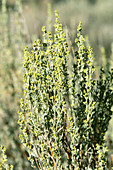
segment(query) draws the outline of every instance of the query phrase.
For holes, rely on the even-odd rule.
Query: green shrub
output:
[[[62,29],[62,25],[59,20],[58,11],[55,12],[56,18],[55,26],[55,31],[54,35],[47,31],[45,27],[42,28],[43,34],[43,41],[38,40],[33,43],[33,46],[31,52],[26,46],[24,56],[23,67],[25,68],[24,81],[24,99],[21,99],[21,112],[19,112],[19,118],[18,122],[21,130],[20,138],[27,150],[29,155],[28,159],[31,161],[32,167],[39,169],[103,169],[107,169],[107,161],[106,154],[107,150],[105,142],[105,136],[112,113],[111,109],[113,101],[113,93],[112,89],[113,83],[113,70],[106,75],[101,67],[99,79],[95,81],[94,77],[95,69],[93,65],[93,53],[91,47],[87,49],[85,46],[85,40],[81,33],[81,22],[77,29],[77,38],[75,42],[78,48],[73,59],[72,69],[69,71],[68,64],[69,53],[66,35]]]

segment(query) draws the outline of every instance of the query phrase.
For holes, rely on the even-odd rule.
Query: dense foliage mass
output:
[[[78,50],[75,53],[71,70],[68,67],[68,60],[69,56],[68,45],[66,35],[59,20],[58,11],[55,12],[56,17],[56,21],[54,25],[55,29],[55,33],[53,35],[43,27],[43,41],[38,40],[33,43],[32,49],[30,52],[26,46],[24,56],[23,67],[25,68],[24,81],[24,97],[21,101],[21,112],[19,112],[19,118],[18,122],[21,130],[20,138],[27,150],[29,155],[28,159],[31,161],[32,167],[39,169],[103,169],[107,169],[107,162],[106,153],[107,151],[105,143],[105,136],[112,113],[113,93],[112,89],[113,83],[113,70],[111,70],[106,75],[101,67],[99,79],[95,81],[94,77],[95,69],[93,65],[93,53],[91,47],[85,48],[85,40],[81,33],[81,22],[77,29],[77,37],[75,41]]]

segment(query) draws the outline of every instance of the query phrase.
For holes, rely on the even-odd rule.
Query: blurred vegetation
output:
[[[75,37],[76,31],[76,26],[79,21],[82,21],[83,25],[84,34],[87,34],[89,38],[91,45],[94,48],[95,54],[101,64],[101,59],[99,59],[100,53],[101,55],[101,49],[100,51],[101,46],[104,46],[108,58],[110,54],[110,44],[112,43],[113,39],[113,32],[111,31],[113,28],[113,23],[112,25],[113,17],[113,12],[112,14],[113,5],[112,0],[83,0],[69,0],[71,1],[63,0],[57,1],[57,2],[53,0],[41,0],[43,1],[35,0],[31,0],[33,1],[29,1],[29,3],[24,3],[24,13],[29,30],[30,35],[35,34],[39,34],[41,29],[40,28],[44,25],[47,18],[47,3],[50,2],[52,3],[52,11],[57,10],[60,12],[61,19],[64,24],[64,26],[67,26],[71,33],[71,37]],[[31,20],[30,18],[32,18],[32,22]],[[24,1],[27,2],[27,1],[28,0]]]
[[[40,35],[42,31],[40,31],[42,26],[45,25],[45,21],[47,20],[47,5],[49,1],[52,5],[52,11],[57,10],[60,12],[61,19],[64,24],[65,28],[67,26],[71,33],[71,37],[75,37],[76,31],[76,27],[77,23],[81,20],[83,24],[84,35],[85,34],[87,34],[89,38],[91,45],[92,46],[99,61],[99,65],[101,63],[101,59],[99,57],[101,54],[101,49],[100,51],[101,46],[104,46],[108,58],[110,55],[110,46],[113,41],[113,32],[111,31],[113,28],[113,11],[112,13],[113,5],[112,0],[68,0],[31,0],[22,0],[23,4],[23,12],[26,23],[27,24],[29,33],[31,37],[35,37],[32,35]],[[10,6],[8,7],[14,8],[14,0],[7,0],[7,7]]]
[[[4,146],[8,148],[7,149],[6,153],[9,159],[9,164],[14,164],[14,169],[22,170],[23,169],[29,169],[30,165],[28,161],[27,160],[27,154],[25,150],[21,144],[18,138],[19,130],[17,123],[18,118],[17,113],[19,109],[19,101],[20,97],[22,97],[23,90],[21,89],[23,88],[22,81],[22,76],[21,61],[23,53],[23,48],[26,43],[27,39],[27,34],[25,34],[26,30],[24,28],[22,13],[21,4],[22,6],[21,1],[17,0],[16,0],[14,5],[14,9],[8,6],[7,5],[5,0],[2,1],[2,6],[0,16],[0,86],[0,139],[0,143],[6,145]]]
[[[18,170],[25,169],[31,169],[28,161],[27,160],[27,154],[20,142],[18,138],[19,130],[17,123],[16,123],[18,118],[17,113],[19,109],[19,100],[23,95],[22,72],[22,64],[23,50],[25,45],[31,46],[31,42],[42,36],[41,27],[48,24],[48,12],[47,10],[48,2],[50,2],[52,6],[52,12],[56,9],[60,12],[60,16],[65,30],[69,30],[72,41],[71,43],[73,44],[76,33],[76,27],[79,21],[81,20],[83,24],[83,34],[87,34],[89,38],[89,41],[94,50],[96,61],[95,65],[99,68],[102,65],[106,66],[106,70],[113,66],[113,45],[111,45],[113,41],[113,11],[112,13],[113,5],[112,0],[47,0],[0,0],[0,86],[0,143],[4,144],[8,148],[6,152],[9,158],[9,163],[11,164],[15,162],[14,169]],[[110,157],[109,161],[112,165],[113,161],[113,125],[112,127],[113,118],[110,123],[108,132],[106,136],[108,143],[110,151],[109,152]],[[98,76],[98,70],[97,72],[97,78]],[[50,17],[50,22],[52,19]]]

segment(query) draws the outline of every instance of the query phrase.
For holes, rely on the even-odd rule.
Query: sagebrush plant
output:
[[[57,11],[55,12],[56,20],[54,25],[55,29],[54,36],[44,27],[42,28],[43,34],[43,41],[40,40],[34,41],[31,52],[26,46],[24,55],[23,66],[25,68],[24,81],[24,97],[21,101],[21,112],[19,112],[19,118],[18,122],[20,126],[21,132],[19,136],[29,155],[28,159],[31,161],[31,164],[34,169],[53,169],[57,170],[66,169],[96,169],[107,169],[107,160],[106,156],[107,148],[104,139],[112,113],[111,108],[113,104],[113,93],[112,89],[113,83],[113,70],[106,75],[103,68],[100,71],[100,75],[98,80],[94,80],[94,75],[95,69],[93,65],[93,54],[91,46],[87,49],[85,46],[85,40],[81,33],[82,29],[81,22],[79,24],[77,31],[77,37],[75,41],[78,49],[75,53],[75,58],[73,61],[72,69],[69,71],[68,64],[69,53],[66,35],[59,20],[59,15]]]

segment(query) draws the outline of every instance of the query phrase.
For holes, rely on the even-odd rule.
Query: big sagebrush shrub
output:
[[[81,22],[77,29],[77,37],[75,41],[78,49],[75,53],[75,58],[73,58],[73,64],[71,70],[68,67],[68,62],[69,54],[67,40],[59,19],[58,11],[55,12],[56,17],[56,21],[54,25],[55,31],[53,35],[47,31],[45,27],[42,28],[43,34],[43,41],[38,40],[33,43],[33,46],[31,52],[26,46],[24,55],[23,66],[25,68],[24,81],[24,97],[21,101],[21,112],[19,112],[19,118],[18,122],[21,130],[20,138],[27,150],[29,155],[28,159],[31,161],[33,167],[37,169],[49,169],[53,170],[70,169],[90,169],[94,170],[99,169],[107,169],[107,161],[106,154],[107,150],[104,139],[112,113],[111,108],[113,104],[113,93],[112,89],[113,83],[113,71],[109,72],[107,76],[104,73],[104,68],[101,69],[99,79],[95,81],[94,75],[95,69],[93,65],[93,53],[91,47],[87,49],[85,46],[85,40],[81,33]]]

